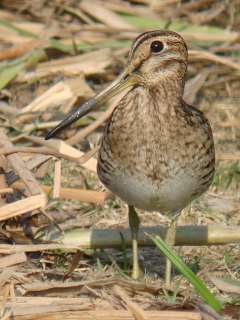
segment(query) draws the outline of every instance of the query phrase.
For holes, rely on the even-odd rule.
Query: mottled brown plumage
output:
[[[129,65],[140,74],[142,83],[131,89],[123,98],[115,109],[105,129],[99,154],[98,165],[98,173],[101,180],[107,187],[130,205],[147,210],[157,210],[164,214],[174,214],[180,211],[196,197],[202,194],[211,184],[214,173],[214,147],[212,134],[210,126],[203,113],[188,105],[183,99],[184,80],[187,63],[187,48],[182,38],[175,33],[167,31],[159,31],[146,33],[136,40],[129,55]],[[161,58],[164,52],[152,58],[158,60],[156,64],[147,62],[151,58],[150,43],[157,40],[166,43],[169,47],[165,53],[166,59],[162,61]],[[170,56],[174,51],[177,52],[175,59]]]
[[[147,210],[157,210],[165,214],[174,213],[184,208],[193,198],[202,194],[210,186],[214,172],[214,151],[210,126],[203,114],[182,101],[174,103],[172,98],[161,100],[161,92],[149,92],[144,88],[135,88],[126,95],[115,110],[105,129],[99,154],[98,165],[98,173],[101,180],[107,187],[130,205]],[[162,197],[167,195],[162,195],[161,189],[175,181],[179,174],[185,180],[180,182],[184,190],[177,196],[180,186],[174,183],[171,187],[166,203],[161,205],[157,200],[161,201]],[[158,109],[162,103],[169,104],[167,113],[161,113]],[[143,190],[137,190],[137,186],[144,181]],[[189,180],[190,190],[186,189]],[[151,193],[146,199],[149,189]],[[131,177],[137,180],[131,182]],[[151,192],[154,187],[155,191]]]
[[[100,103],[129,85],[131,88],[121,100],[115,109],[107,124],[103,136],[98,161],[98,175],[103,184],[128,204],[129,208],[129,219],[133,240],[133,278],[139,277],[137,238],[139,221],[134,207],[150,211],[154,210],[173,218],[195,198],[199,196],[208,189],[213,179],[215,163],[215,156],[212,132],[209,124],[203,113],[186,103],[183,99],[184,84],[187,67],[187,47],[181,36],[174,32],[157,30],[144,33],[138,37],[132,45],[126,70],[111,86],[85,104],[72,114],[47,136],[49,137],[87,112],[95,105]],[[175,224],[173,223],[170,228],[169,244],[173,244],[175,237]]]

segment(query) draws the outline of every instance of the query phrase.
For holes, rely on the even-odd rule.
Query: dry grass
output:
[[[65,249],[51,250],[47,246],[54,237],[60,238],[63,232],[77,227],[104,229],[127,228],[127,215],[125,205],[105,191],[97,178],[95,152],[105,121],[114,106],[103,106],[62,134],[61,138],[67,142],[51,142],[47,145],[42,138],[68,112],[113,80],[126,62],[128,49],[133,38],[144,30],[167,27],[181,33],[187,41],[190,50],[188,79],[185,92],[185,99],[203,110],[212,124],[218,158],[216,176],[209,192],[193,203],[182,215],[180,224],[240,226],[239,190],[240,186],[240,83],[239,79],[240,61],[239,48],[240,7],[238,1],[155,1],[150,0],[128,1],[52,1],[48,3],[44,1],[8,0],[1,2],[0,19],[0,84],[1,92],[0,113],[1,125],[5,131],[1,133],[0,218],[1,223],[0,240],[0,297],[3,308],[2,319],[9,319],[12,313],[16,319],[43,319],[56,316],[77,316],[82,319],[96,317],[95,309],[99,319],[148,319],[205,319],[207,309],[187,282],[176,271],[172,291],[165,291],[163,285],[164,259],[154,247],[141,249],[141,261],[145,280],[135,284],[129,277],[131,251],[124,247],[117,249],[81,250],[77,252]],[[218,297],[228,303],[225,308],[225,319],[240,319],[240,284],[239,244],[227,244],[220,246],[188,246],[179,248],[180,254]],[[166,224],[168,220],[158,213],[139,212],[142,224],[147,227]],[[43,238],[47,241],[37,251],[12,253],[4,251],[4,245],[34,245]],[[161,310],[173,310],[172,314],[156,313]],[[47,192],[48,200],[46,206],[43,192]],[[212,313],[209,319],[218,319]],[[230,278],[232,282],[225,282],[224,278]],[[176,309],[186,313],[175,313]],[[40,307],[37,313],[36,304]]]

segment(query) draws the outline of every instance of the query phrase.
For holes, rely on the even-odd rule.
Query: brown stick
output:
[[[223,154],[219,154],[216,156],[217,160],[228,160],[235,161],[240,160],[240,155],[239,153],[233,154],[225,154],[221,153]]]
[[[45,207],[47,200],[46,196],[39,184],[35,178],[26,166],[24,162],[19,155],[15,154],[7,155],[7,158],[13,168],[22,180],[29,196],[28,197],[6,205],[0,208],[0,221],[14,217],[25,213],[33,210]],[[4,149],[5,148],[12,148],[13,146],[12,144],[1,128],[0,130],[0,147]]]
[[[116,285],[114,285],[113,289],[114,293],[118,296],[126,303],[127,307],[127,308],[132,314],[136,320],[144,320],[151,319],[146,316],[146,312],[136,303],[130,300],[130,299],[126,293],[120,286]]]
[[[43,192],[40,194],[34,195],[17,201],[9,204],[4,205],[3,207],[0,207],[0,221],[1,221],[18,216],[30,211],[45,207],[46,203],[46,197],[44,193]]]
[[[89,151],[89,153],[85,154],[79,150],[69,145],[63,141],[57,139],[53,139],[49,141],[47,141],[42,138],[37,137],[33,136],[21,135],[19,139],[17,140],[24,139],[28,140],[36,144],[42,145],[48,148],[49,149],[56,151],[60,153],[62,158],[63,158],[64,155],[77,159],[82,158],[80,157],[84,156],[83,161],[86,161],[81,165],[84,167],[94,172],[96,172],[97,159],[91,158],[92,157],[90,156],[94,154],[98,147],[92,149],[92,151]],[[86,160],[87,154],[89,155],[88,161],[87,162]]]
[[[14,59],[34,49],[35,48],[39,48],[47,45],[49,41],[45,40],[33,40],[14,47],[12,47],[1,52],[0,53],[0,61],[10,59]]]
[[[27,257],[26,257],[25,253],[21,252],[23,253],[18,253],[10,255],[5,256],[0,258],[0,268],[3,268],[11,266],[22,263],[27,261]]]
[[[8,188],[1,188],[0,191],[0,195],[8,193],[12,193],[14,191],[12,190],[14,189],[10,188],[6,187]]]
[[[59,198],[61,199],[74,200],[78,200],[84,202],[90,203],[94,203],[100,205],[101,205],[108,199],[112,197],[112,193],[108,192],[109,191],[104,192],[91,190],[80,189],[72,188],[61,188],[60,191]],[[46,185],[42,185],[41,187],[47,194],[51,192],[53,188],[50,186]],[[24,188],[24,184],[19,181],[18,181],[14,183],[14,187],[19,188]]]
[[[55,161],[54,177],[53,194],[53,198],[58,198],[60,197],[61,183],[61,160],[57,160],[58,161]]]
[[[88,152],[82,156],[78,158],[70,156],[66,154],[61,153],[56,150],[45,147],[12,147],[8,148],[2,148],[0,151],[0,155],[3,155],[7,156],[12,155],[12,154],[21,152],[22,153],[41,153],[47,155],[51,155],[56,157],[65,159],[71,161],[76,162],[81,165],[88,161],[97,151],[99,147],[96,147]]]
[[[21,159],[19,155],[15,154],[11,154],[7,156],[7,158],[11,164],[14,169],[18,174],[21,178],[25,184],[28,191],[30,195],[37,195],[42,194],[43,196],[43,192],[39,184],[32,174],[27,168],[25,165],[24,161]],[[1,150],[4,149],[12,149],[13,147],[12,143],[10,141],[2,129],[0,129],[0,144]]]
[[[195,50],[189,50],[189,57],[191,60],[196,59],[194,60],[199,60],[199,59],[212,61],[216,63],[219,63],[223,65],[227,66],[231,68],[239,71],[240,69],[240,63],[238,63],[229,58],[221,57],[213,53],[205,51]]]

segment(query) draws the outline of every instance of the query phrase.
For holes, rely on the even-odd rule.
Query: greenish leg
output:
[[[133,206],[128,206],[129,210],[129,225],[131,230],[132,240],[133,261],[132,278],[134,279],[138,279],[140,276],[139,262],[138,247],[138,237],[139,225],[140,223],[139,218],[135,209]]]
[[[165,241],[167,245],[171,248],[173,248],[175,244],[176,232],[177,219],[180,213],[178,213],[172,218],[166,235]],[[170,260],[168,259],[166,260],[165,279],[165,284],[167,288],[170,288],[171,284],[171,273],[172,265]]]

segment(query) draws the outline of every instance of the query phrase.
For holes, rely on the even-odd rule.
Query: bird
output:
[[[175,242],[177,218],[185,207],[205,192],[211,184],[214,176],[215,168],[215,152],[213,136],[209,121],[201,111],[184,101],[183,96],[188,63],[188,48],[183,38],[178,33],[168,30],[152,30],[140,34],[133,43],[129,52],[127,64],[123,72],[105,89],[73,111],[58,125],[49,132],[44,139],[50,139],[63,129],[122,91],[127,91],[115,108],[106,124],[101,141],[98,158],[97,172],[100,180],[106,187],[125,202],[128,206],[129,225],[131,230],[132,242],[132,278],[137,280],[140,276],[138,241],[138,236],[140,220],[136,209],[140,209],[151,212],[156,211],[170,218],[170,223],[165,241],[169,246],[173,246]],[[170,283],[171,266],[168,260],[165,278],[166,284]]]

